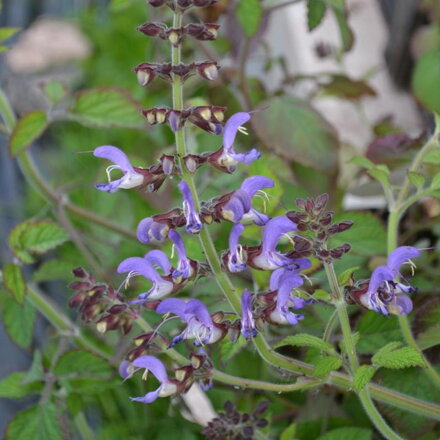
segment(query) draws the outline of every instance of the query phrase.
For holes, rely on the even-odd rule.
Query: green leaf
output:
[[[389,176],[390,173],[388,167],[385,165],[377,165],[373,168],[367,171],[369,175],[380,183],[385,187],[390,187]]]
[[[10,423],[7,428],[5,440],[61,440],[63,437],[57,418],[57,411],[55,406],[51,402],[43,405],[38,405],[18,414]]]
[[[22,305],[17,304],[11,297],[4,292],[0,291],[2,306],[2,318],[5,329],[8,334],[15,343],[21,347],[26,348],[29,346],[32,340],[33,328],[35,323],[36,315],[35,307],[27,301]]]
[[[352,252],[365,256],[375,256],[379,254],[386,255],[386,240],[387,238],[385,229],[382,223],[373,214],[365,212],[357,212],[353,211],[339,214],[335,216],[334,221],[339,222],[345,220],[353,221],[353,226],[349,229],[332,237],[331,242],[332,247],[341,245],[347,242],[352,245]]]
[[[321,436],[316,439],[319,440],[372,440],[372,434],[371,430],[366,429],[362,428],[352,427],[344,427],[342,428],[334,429]]]
[[[356,80],[340,74],[332,74],[327,82],[322,85],[319,93],[326,96],[328,95],[343,99],[351,100],[355,101],[367,96],[376,96],[376,91],[363,80]]]
[[[74,376],[80,374],[81,377],[88,376],[94,376],[102,378],[107,378],[113,373],[113,369],[109,363],[104,359],[84,350],[71,350],[62,355],[53,369],[53,373],[58,376]]]
[[[348,23],[345,4],[345,0],[326,0],[327,4],[329,5],[335,16],[337,22],[342,43],[342,50],[345,52],[349,51],[352,47],[354,42],[354,35]]]
[[[35,350],[33,355],[31,367],[30,368],[23,379],[22,383],[25,384],[31,383],[37,381],[43,381],[44,379],[43,360],[41,352],[39,350]]]
[[[0,28],[0,42],[5,42],[3,41],[7,40],[17,33],[19,30],[20,32],[20,28],[10,27],[2,27],[4,28]]]
[[[324,0],[308,0],[307,5],[307,17],[308,27],[310,31],[316,28],[321,22],[324,17],[326,10],[326,5]]]
[[[14,156],[25,150],[39,137],[43,134],[48,125],[47,115],[41,111],[32,111],[23,116],[16,124],[9,140],[9,150],[11,155]]]
[[[42,384],[23,384],[23,381],[27,373],[25,372],[16,372],[5,377],[0,380],[0,398],[19,399],[24,397],[33,392],[37,392],[38,390],[42,388]]]
[[[419,346],[421,350],[425,350],[432,347],[440,344],[440,324],[431,327],[426,330],[418,335],[417,341],[417,345]]]
[[[42,87],[43,91],[50,102],[54,105],[58,104],[67,94],[67,88],[62,82],[58,81],[50,81],[43,84]]]
[[[27,288],[21,268],[15,264],[6,264],[3,269],[3,282],[6,289],[10,292],[17,303],[23,304]]]
[[[426,108],[440,114],[440,89],[438,86],[440,75],[440,53],[437,49],[424,53],[418,60],[415,67],[412,80],[412,87],[416,96]]]
[[[88,126],[94,126],[106,128],[111,127],[122,127],[138,129],[144,128],[145,124],[141,115],[141,106],[127,91],[118,88],[102,87],[97,87],[77,94],[74,104],[69,110],[71,116],[79,122]]]
[[[111,0],[109,7],[112,12],[118,12],[132,5],[132,0]]]
[[[55,259],[44,262],[34,273],[33,276],[33,281],[38,282],[46,281],[50,280],[59,279],[70,278],[71,274],[72,268],[75,267],[72,262],[61,260]]]
[[[375,164],[367,158],[363,156],[354,156],[356,157],[352,158],[349,162],[359,166],[363,168],[370,169],[374,168],[375,166]]]
[[[342,361],[339,357],[335,356],[329,356],[325,357],[321,357],[317,362],[315,366],[313,374],[319,377],[323,377],[327,375],[330,371],[339,369],[342,365]]]
[[[327,291],[320,289],[316,289],[313,294],[313,298],[318,301],[331,302],[331,296]]]
[[[362,365],[357,369],[353,379],[353,386],[356,392],[359,393],[373,377],[376,371],[376,368],[370,365]]]
[[[439,189],[440,187],[440,173],[437,173],[433,178],[430,187],[432,189]]]
[[[9,237],[9,244],[14,253],[25,263],[33,263],[35,260],[32,254],[42,254],[64,243],[69,237],[65,230],[61,228],[58,224],[49,219],[38,221],[27,221],[15,227]]]
[[[355,266],[348,269],[341,273],[338,277],[338,284],[341,286],[345,286],[350,284],[351,279],[352,275],[355,271],[359,269],[359,266]]]
[[[424,360],[420,353],[413,348],[408,346],[393,350],[397,343],[390,343],[374,355],[372,359],[373,364],[377,366],[393,369],[397,369],[406,368],[414,366],[425,366]]]
[[[261,4],[259,0],[240,0],[236,8],[235,13],[237,19],[246,36],[251,37],[258,31],[262,16],[263,12]]]
[[[268,108],[264,111],[255,113],[252,119],[252,126],[267,146],[283,157],[303,165],[328,173],[332,172],[337,168],[338,142],[334,130],[306,101],[292,97],[279,97],[260,105]]]
[[[247,341],[244,337],[240,337],[237,341],[233,342],[226,338],[221,342],[220,347],[220,355],[222,362],[226,362],[233,358],[237,354],[247,345]]]
[[[422,190],[424,186],[425,182],[425,177],[419,173],[418,173],[411,171],[409,172],[408,173],[408,178],[411,184],[416,187],[418,191]]]
[[[288,345],[294,346],[305,347],[310,347],[318,349],[323,351],[330,352],[334,352],[334,347],[329,343],[317,337],[307,334],[298,334],[296,335],[288,336],[278,343],[276,344],[274,348],[277,348]]]
[[[434,165],[440,164],[440,148],[438,148],[428,152],[423,158],[423,162],[431,164],[436,164]]]
[[[356,347],[360,339],[360,334],[359,332],[355,332],[351,334],[353,335],[352,336],[353,343]],[[344,339],[341,339],[339,343],[340,348],[342,352],[347,353],[346,346],[345,348],[345,343]]]
[[[280,440],[295,440],[296,427],[296,423],[292,423],[292,424],[287,427],[287,428],[283,430],[279,439]]]

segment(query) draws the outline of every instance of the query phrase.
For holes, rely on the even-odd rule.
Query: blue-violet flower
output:
[[[194,201],[192,196],[191,191],[188,185],[185,181],[181,181],[178,186],[184,198],[183,205],[184,214],[186,219],[186,230],[188,233],[195,234],[199,233],[203,226],[198,213],[195,208]]]

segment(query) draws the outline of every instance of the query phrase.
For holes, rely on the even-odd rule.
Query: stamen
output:
[[[134,271],[130,271],[125,279],[122,284],[123,284],[125,289],[127,289],[129,286],[129,282],[131,278],[137,275],[138,274]]]
[[[144,373],[142,375],[142,380],[146,381],[148,377],[149,370],[147,369],[145,369]]]
[[[291,244],[295,246],[295,243],[293,239],[288,233],[281,234],[284,236],[288,239]]]
[[[175,244],[173,243],[171,251],[171,259],[175,258],[174,257],[175,249]]]
[[[311,285],[313,285],[313,283],[311,279],[306,275],[305,274],[301,274],[307,282]]]
[[[247,128],[243,126],[239,126],[238,128],[238,132],[239,131],[243,134],[248,135],[248,133]]]
[[[111,183],[111,172],[116,169],[120,169],[120,166],[116,165],[111,165],[106,168],[106,170],[107,178],[109,183]]]

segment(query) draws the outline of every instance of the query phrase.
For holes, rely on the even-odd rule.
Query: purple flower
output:
[[[250,114],[245,112],[240,112],[231,116],[226,123],[224,128],[223,143],[221,148],[209,157],[209,162],[218,168],[226,171],[230,173],[234,171],[238,162],[249,164],[261,157],[261,153],[254,149],[253,149],[247,153],[238,153],[234,151],[233,144],[238,130],[245,132],[242,126],[245,123],[250,120]]]
[[[167,237],[169,229],[168,224],[164,223],[155,222],[153,218],[149,217],[144,219],[138,224],[137,231],[137,237],[139,241],[143,243],[148,244],[153,241],[157,241],[161,242]]]
[[[179,283],[189,278],[193,275],[194,271],[190,259],[187,258],[184,242],[178,232],[174,230],[170,230],[169,237],[173,242],[177,252],[178,258],[178,264],[176,270],[173,271],[172,276],[174,282]]]
[[[264,176],[255,176],[245,179],[239,189],[231,193],[226,203],[222,204],[220,208],[221,215],[223,219],[236,223],[241,222],[239,221],[251,222],[251,221],[260,226],[264,225],[268,220],[267,216],[253,209],[252,208],[252,199],[256,194],[256,193],[264,188],[269,188],[274,186],[274,182],[270,179]]]
[[[411,259],[420,256],[420,250],[414,247],[408,246],[399,247],[389,254],[386,265],[379,266],[373,271],[366,294],[362,295],[360,300],[363,305],[368,308],[384,315],[392,314],[401,315],[406,315],[412,311],[412,300],[405,294],[413,293],[417,290],[409,285],[404,284],[398,281],[402,276],[399,271],[401,266],[406,263],[412,264]]]
[[[144,259],[148,261],[151,265],[159,267],[163,272],[165,276],[170,275],[172,270],[172,266],[167,255],[163,251],[159,250],[152,250],[145,254]]]
[[[229,250],[227,258],[227,264],[229,271],[234,273],[242,271],[246,269],[246,265],[247,255],[243,248],[239,243],[239,238],[245,227],[241,223],[237,223],[232,227],[229,238]]]
[[[288,257],[278,251],[276,247],[281,236],[288,232],[296,230],[296,224],[294,223],[285,216],[280,216],[270,219],[265,226],[263,232],[262,243],[259,252],[251,257],[248,255],[249,263],[255,268],[265,270],[274,270],[284,266],[286,266],[295,262],[295,260]]]
[[[142,378],[146,378],[146,374],[150,371],[156,378],[160,382],[160,386],[154,391],[147,393],[145,396],[133,398],[131,400],[144,403],[150,403],[154,401],[159,397],[167,397],[177,393],[178,389],[177,384],[168,379],[167,373],[164,364],[156,358],[152,356],[145,355],[138,358],[133,361],[132,366],[139,368],[144,368],[145,372]]]
[[[184,214],[186,219],[186,230],[188,233],[195,234],[199,233],[202,228],[202,224],[198,213],[195,208],[194,201],[192,196],[191,191],[188,185],[185,181],[181,181],[178,186],[184,198],[183,205]]]
[[[120,189],[129,189],[141,186],[144,182],[144,176],[140,173],[136,172],[124,152],[118,148],[113,146],[101,146],[94,150],[93,156],[107,159],[114,163],[114,165],[110,165],[106,170],[108,179],[108,184],[99,184],[94,186],[99,190],[113,193]],[[112,181],[110,176],[111,172],[116,169],[120,170],[123,174],[122,178]]]
[[[305,316],[296,314],[290,311],[290,309],[297,310],[303,308],[307,304],[305,300],[294,295],[292,292],[303,284],[303,281],[299,271],[307,267],[306,260],[309,263],[308,268],[311,265],[309,260],[301,259],[300,267],[290,268],[283,268],[273,271],[270,281],[270,290],[277,290],[277,296],[275,309],[269,314],[269,320],[275,323],[296,325]]]
[[[152,282],[153,286],[149,291],[139,294],[137,299],[130,302],[133,304],[142,304],[148,299],[159,299],[173,292],[174,288],[174,284],[172,282],[162,278],[153,265],[149,258],[134,257],[130,257],[120,263],[117,269],[117,273],[129,273],[129,277],[136,275],[141,275]],[[162,251],[154,251],[158,253]],[[159,260],[155,260],[157,263]]]
[[[168,298],[160,303],[156,309],[156,312],[161,314],[172,313],[180,317],[183,321],[187,323],[187,326],[183,332],[177,336],[173,338],[169,346],[171,347],[185,339],[195,339],[195,345],[199,345],[215,343],[224,336],[224,332],[214,324],[206,307],[201,301],[194,299],[187,301],[175,298]]]
[[[241,301],[242,316],[241,323],[241,333],[246,339],[254,337],[257,335],[257,331],[255,327],[255,322],[252,313],[252,295],[249,291],[245,289],[242,294]]]

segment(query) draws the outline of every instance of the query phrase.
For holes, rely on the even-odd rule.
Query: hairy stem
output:
[[[342,332],[344,344],[349,361],[352,375],[354,375],[359,367],[356,351],[355,344],[353,340],[347,309],[342,291],[339,286],[334,268],[332,264],[325,264],[325,268],[332,292],[336,299],[336,308]],[[357,394],[365,411],[372,422],[379,432],[388,440],[403,440],[400,436],[392,430],[375,406],[371,398],[368,388],[365,388]]]

